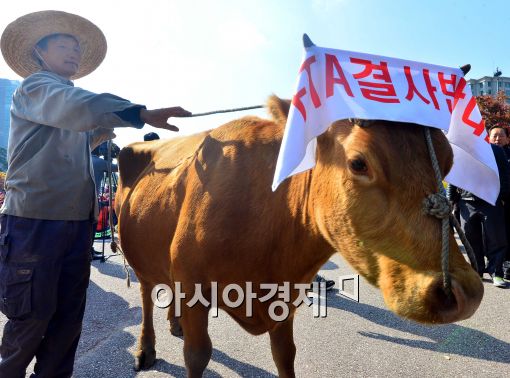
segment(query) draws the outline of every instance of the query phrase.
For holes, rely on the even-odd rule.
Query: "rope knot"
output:
[[[423,201],[425,213],[434,216],[439,219],[443,219],[448,218],[451,212],[451,207],[447,197],[440,193],[435,193],[427,196]]]

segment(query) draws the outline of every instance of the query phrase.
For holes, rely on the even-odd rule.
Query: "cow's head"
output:
[[[426,144],[423,127],[417,125],[383,121],[355,122],[345,120],[336,122],[318,139],[317,164],[312,173],[310,196],[320,232],[351,265],[370,282],[381,289],[387,306],[398,315],[425,323],[445,323],[466,319],[477,310],[483,295],[483,286],[478,275],[464,259],[451,233],[450,238],[450,268],[453,295],[449,296],[443,291],[441,264],[441,222],[424,211],[424,199],[430,194],[437,192],[437,186]],[[440,168],[444,177],[452,166],[453,152],[443,132],[433,129],[431,133]],[[280,109],[284,112],[288,107],[282,103]]]

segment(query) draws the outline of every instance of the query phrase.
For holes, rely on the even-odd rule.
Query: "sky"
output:
[[[108,0],[96,1],[27,0],[8,7],[3,6],[0,15],[0,31],[15,19],[29,12],[52,9],[74,13],[89,19],[102,29],[108,42],[108,52],[101,66],[87,77],[75,81],[75,85],[94,92],[110,92],[151,109],[178,105],[194,113],[264,104],[269,95],[275,94],[283,98],[291,98],[296,88],[297,76],[304,52],[301,36],[306,32],[317,46],[356,51],[454,67],[470,63],[472,68],[467,78],[491,76],[498,66],[505,76],[510,76],[510,2],[506,0],[485,1],[481,0],[434,0],[418,1],[406,0],[178,0]],[[267,116],[264,109],[195,118],[172,119],[171,123],[181,127],[179,134],[146,126],[140,130],[128,128],[117,129],[115,142],[121,146],[142,140],[145,133],[155,131],[163,138],[185,135],[216,127],[231,120],[247,115]],[[0,78],[21,80],[0,58]]]

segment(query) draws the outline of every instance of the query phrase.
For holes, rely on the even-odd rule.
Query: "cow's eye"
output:
[[[349,167],[353,173],[358,174],[366,174],[368,170],[368,168],[366,162],[363,158],[357,158],[349,160],[348,165],[349,163]]]

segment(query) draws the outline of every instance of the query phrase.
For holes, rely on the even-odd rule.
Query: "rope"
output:
[[[187,117],[194,117],[205,116],[215,114],[225,113],[232,112],[242,111],[246,110],[263,108],[266,106],[264,105],[254,105],[256,106],[252,106],[237,108],[229,109],[212,111],[200,113],[194,113]]]
[[[477,261],[475,256],[474,251],[463,231],[458,221],[453,214],[450,214],[450,223],[452,226],[457,232],[461,241],[461,242],[464,246],[472,267],[477,271],[479,271]]]
[[[126,279],[127,287],[130,288],[130,284],[131,282],[130,278],[130,274],[124,253],[118,246],[115,240],[115,228],[113,222],[113,211],[112,202],[113,198],[112,173],[112,160],[111,155],[112,145],[112,141],[108,139],[107,146],[107,166],[109,186],[109,194],[108,198],[109,206],[109,224],[111,232],[111,237],[112,241],[110,245],[112,252],[117,253],[117,250],[121,252],[123,259],[123,263],[124,269],[126,273]]]
[[[477,261],[474,252],[459,223],[451,212],[451,206],[447,197],[442,183],[440,170],[430,134],[430,128],[426,127],[424,131],[427,143],[427,146],[436,178],[439,193],[429,195],[424,201],[424,206],[427,213],[436,217],[442,220],[442,259],[443,285],[447,296],[451,295],[451,278],[449,272],[449,226],[456,230],[461,242],[464,246],[472,267],[478,271]]]
[[[122,254],[123,258],[123,261],[124,269],[126,273],[126,279],[127,287],[130,288],[131,281],[130,277],[130,273],[128,267],[129,267],[127,263],[126,262],[125,254],[124,253],[113,238],[113,235],[112,237],[112,241],[110,245],[111,249],[113,253],[117,253],[118,251]]]
[[[437,158],[433,145],[429,127],[425,127],[424,130],[427,146],[435,175],[438,193],[430,194],[424,201],[425,212],[436,217],[442,221],[442,255],[441,262],[443,277],[443,287],[447,296],[451,296],[451,277],[449,271],[449,236],[450,228],[449,215],[451,212],[450,205],[445,192],[442,182],[442,177]]]
[[[439,193],[435,193],[429,195],[424,201],[424,206],[428,214],[434,216],[439,219],[449,218],[450,213],[451,209],[448,199],[443,194]]]

